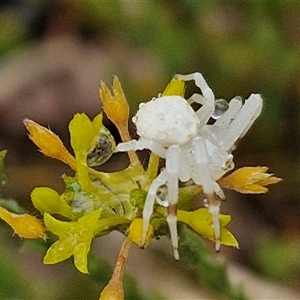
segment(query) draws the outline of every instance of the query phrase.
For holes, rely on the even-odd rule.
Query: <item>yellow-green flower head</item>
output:
[[[179,140],[180,147],[191,139],[185,135],[180,139],[181,129],[191,127],[185,116],[193,116],[196,125],[192,132],[192,136],[197,136],[200,122],[197,114],[184,97],[185,89],[185,82],[190,80],[191,75],[173,78],[164,91],[155,100],[160,109],[166,103],[177,109],[179,101],[182,109],[176,110],[179,121],[183,115],[183,120],[176,125],[178,129],[174,139],[166,142],[165,136],[161,140],[155,135],[146,138],[160,142],[161,156],[151,151],[148,165],[145,171],[136,154],[136,148],[125,149],[128,153],[130,165],[121,171],[106,173],[91,168],[102,164],[110,158],[116,147],[114,139],[110,132],[103,126],[101,113],[91,120],[85,113],[75,114],[69,125],[70,139],[74,154],[69,153],[57,135],[47,128],[27,119],[24,122],[32,140],[44,154],[68,164],[75,172],[75,176],[64,176],[66,190],[60,194],[48,187],[37,187],[30,193],[33,204],[43,215],[46,229],[59,237],[48,250],[44,260],[44,264],[54,264],[73,256],[76,268],[83,273],[88,273],[87,264],[87,257],[93,239],[117,230],[125,234],[127,240],[143,247],[148,246],[152,238],[163,235],[169,235],[168,223],[170,223],[170,208],[155,204],[148,221],[150,226],[145,221],[148,210],[144,215],[145,203],[149,194],[153,196],[153,203],[167,202],[168,194],[174,193],[169,184],[161,184],[152,194],[147,192],[160,173],[160,163],[169,145]],[[177,188],[177,203],[171,207],[174,221],[177,209],[177,217],[182,226],[187,226],[211,241],[238,248],[238,242],[226,227],[232,216],[219,214],[219,205],[213,215],[208,208],[202,208],[189,212],[196,197],[202,192],[202,181],[179,188],[176,176],[172,186]],[[104,112],[117,128],[124,143],[134,144],[128,130],[129,106],[118,78],[114,77],[112,91],[101,81],[99,92]],[[267,167],[247,167],[239,169],[226,177],[219,176],[217,184],[221,187],[232,189],[244,193],[263,193],[267,191],[266,186],[281,180],[267,173]],[[0,217],[8,223],[19,236],[29,238],[46,237],[45,229],[39,220],[26,214],[16,216],[0,207]],[[110,282],[100,299],[108,299],[113,294],[115,298],[123,299],[121,280]],[[136,117],[141,119],[142,124],[137,124],[137,130],[151,131],[151,110],[147,110],[142,117],[137,112]],[[215,101],[212,91],[207,86],[206,93],[212,100],[207,110],[213,113]],[[177,228],[173,225],[172,245],[177,252]],[[169,110],[165,109],[163,115],[169,120],[168,127],[174,128]],[[219,163],[209,157],[211,163],[223,170]],[[215,228],[219,228],[220,236],[216,237]],[[151,101],[145,104],[151,108]],[[206,106],[200,101],[201,108]],[[204,117],[201,124],[207,122]],[[159,194],[160,189],[165,193]],[[64,221],[60,220],[60,215]]]
[[[54,243],[48,250],[43,262],[46,264],[54,264],[64,260],[74,255],[74,263],[77,269],[83,273],[88,273],[87,264],[87,255],[89,251],[92,240],[97,233],[95,229],[98,228],[97,224],[99,220],[101,212],[98,210],[86,215],[82,217],[76,222],[67,222],[58,220],[47,213],[44,214],[44,221],[47,229],[59,237],[59,240]]]

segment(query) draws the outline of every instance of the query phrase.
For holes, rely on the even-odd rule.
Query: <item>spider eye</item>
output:
[[[227,101],[223,99],[219,99],[215,101],[215,110],[211,117],[216,120],[217,119],[221,117],[225,111],[227,111],[229,107],[229,105]]]
[[[87,162],[88,166],[93,167],[98,166],[106,162],[112,155],[114,151],[116,145],[113,137],[107,129],[103,128],[104,129],[101,129],[99,137],[94,147],[88,152],[87,157]]]

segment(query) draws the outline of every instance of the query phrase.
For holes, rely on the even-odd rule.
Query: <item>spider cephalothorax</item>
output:
[[[152,100],[147,103],[141,103],[138,111],[133,118],[139,136],[139,140],[132,140],[126,143],[122,143],[117,146],[116,151],[124,151],[148,149],[165,159],[165,167],[149,187],[143,212],[143,232],[141,244],[143,246],[153,210],[155,200],[168,207],[167,221],[169,225],[172,244],[175,258],[179,259],[178,248],[176,206],[178,199],[178,181],[186,182],[191,180],[196,184],[201,185],[207,200],[208,206],[212,216],[214,226],[216,245],[216,251],[220,246],[220,233],[219,216],[220,198],[224,200],[224,193],[216,181],[233,168],[233,157],[231,152],[234,148],[236,141],[244,135],[261,112],[262,102],[260,95],[254,93],[246,100],[244,106],[238,96],[230,101],[226,111],[211,125],[206,124],[210,117],[216,115],[215,106],[219,111],[218,101],[200,73],[194,73],[189,75],[175,75],[179,79],[185,81],[194,80],[197,87],[201,89],[202,95],[194,94],[188,101],[180,96],[163,96]],[[157,192],[161,186],[166,186],[167,191],[166,198],[161,202],[157,196]],[[190,105],[193,101],[203,105],[195,112]]]

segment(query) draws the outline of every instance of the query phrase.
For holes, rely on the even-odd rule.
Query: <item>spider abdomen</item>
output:
[[[177,144],[181,145],[187,142],[197,135],[200,124],[199,120],[195,112],[184,98],[177,96],[164,96],[152,100],[146,103],[141,103],[138,111],[133,120],[136,125],[138,133],[140,137],[153,140],[166,147]]]

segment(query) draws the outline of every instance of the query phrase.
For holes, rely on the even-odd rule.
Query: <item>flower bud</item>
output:
[[[118,128],[121,127],[127,126],[129,115],[129,107],[124,93],[120,83],[117,77],[114,77],[113,82],[113,96],[104,82],[100,82],[99,95],[102,102],[103,108],[107,116]]]
[[[0,218],[2,219],[11,226],[14,230],[16,234],[23,238],[34,239],[39,238],[46,239],[47,235],[46,237],[45,229],[42,224],[38,219],[33,216],[26,214],[15,214],[8,211],[2,207],[0,207]]]
[[[45,155],[62,161],[70,166],[74,169],[76,168],[75,158],[70,154],[63,144],[59,137],[50,130],[29,119],[25,119],[23,122],[27,130],[28,130],[30,139],[37,145],[41,152]]]

